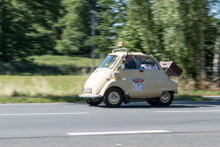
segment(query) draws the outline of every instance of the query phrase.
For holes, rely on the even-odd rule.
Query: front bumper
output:
[[[176,90],[175,89],[174,94],[178,94],[178,91]]]
[[[82,98],[101,98],[103,96],[101,95],[86,95],[80,94],[79,97]]]

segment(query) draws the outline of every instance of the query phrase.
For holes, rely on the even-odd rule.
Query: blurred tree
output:
[[[207,70],[212,66],[211,61],[213,57],[214,43],[215,39],[216,25],[216,19],[214,19],[213,15],[210,14],[210,10],[209,1],[201,0],[197,0],[193,1],[181,1],[181,12],[184,24],[184,34],[186,42],[185,43],[187,46],[189,54],[187,59],[192,59],[190,60],[195,62],[191,62],[192,67],[186,68],[188,74],[189,74],[193,75],[194,79],[198,82],[205,79],[206,78]],[[186,62],[187,64],[187,60],[185,60]]]
[[[151,10],[152,4],[153,4],[151,0],[129,0],[127,4],[127,11],[128,18],[127,16],[127,21],[124,25],[123,29],[119,33],[119,41],[124,41],[126,46],[132,50],[135,51],[146,50],[150,53],[157,53],[157,57],[159,56],[160,52],[162,46],[160,46],[160,36],[157,29],[158,29],[153,20],[152,9]]]
[[[97,29],[99,33],[96,37],[96,47],[97,45],[96,52],[99,53],[109,53],[109,51],[116,47],[116,38],[118,37],[118,33],[124,24],[127,13],[126,10],[126,1],[124,0],[99,0],[98,3],[99,7],[100,5],[99,16],[99,25],[97,28]]]
[[[96,52],[105,52],[113,46],[114,40],[117,35],[117,29],[120,28],[120,25],[116,25],[120,20],[124,14],[125,8],[125,2],[122,0],[114,1],[116,0],[86,0],[82,1],[78,0],[63,0],[62,3],[65,8],[63,12],[63,17],[59,21],[57,27],[61,28],[62,32],[61,37],[57,42],[56,49],[60,52],[66,54],[75,54],[87,56],[90,56],[91,48],[91,10],[95,10],[98,14],[99,20],[99,25],[96,30]]]
[[[54,0],[53,2],[49,0],[0,0],[0,13],[1,11],[0,18],[0,61],[10,61],[20,59],[24,59],[26,60],[28,56],[39,55],[43,54],[49,50],[53,49],[55,43],[53,37],[51,37],[52,32],[51,29],[59,14],[60,0]]]
[[[210,0],[210,6],[211,6],[213,10],[211,12],[217,20],[214,24],[216,25],[216,29],[217,28],[215,33],[213,32],[211,33],[216,34],[215,43],[215,47],[213,57],[213,62],[212,60],[213,65],[212,70],[213,71],[212,76],[213,81],[216,82],[218,79],[219,81],[220,73],[220,18],[219,20],[220,16],[220,1],[218,0]]]
[[[215,45],[215,49],[213,61],[213,80],[219,80],[215,78],[219,78],[220,76],[220,29],[218,29],[217,34]]]
[[[120,38],[118,39],[124,40],[129,42],[126,44],[136,50],[146,50],[151,53],[155,56],[160,60],[172,60],[179,64],[182,68],[183,67],[186,74],[191,74],[194,78],[199,80],[206,75],[206,63],[211,61],[210,59],[206,60],[206,57],[211,58],[213,56],[206,56],[206,50],[210,55],[213,50],[213,39],[214,35],[209,32],[214,32],[217,26],[213,25],[214,20],[212,15],[209,15],[209,6],[207,1],[203,0],[188,1],[176,0],[129,0],[127,8],[128,8],[128,18],[126,24],[120,33]]]
[[[88,37],[91,35],[91,10],[95,10],[98,11],[97,0],[82,0],[84,1],[76,0],[62,0],[62,4],[64,8],[63,15],[64,16],[59,19],[59,25],[58,23],[57,27],[61,28],[62,32],[60,40],[57,40],[57,44],[56,49],[60,52],[66,54],[83,54],[83,53],[87,54],[91,51],[91,47],[87,42]]]

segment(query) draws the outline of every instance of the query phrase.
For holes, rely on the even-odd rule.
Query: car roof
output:
[[[128,52],[128,55],[138,56],[142,56],[149,57],[153,59],[159,64],[156,58],[150,54],[145,54],[141,52]],[[117,55],[115,56],[125,57],[127,54],[127,52],[116,52],[108,54],[111,55]]]
[[[143,56],[150,57],[154,58],[155,57],[149,54],[145,54],[141,52],[129,52],[128,51],[128,55],[139,56]],[[111,55],[116,55],[121,57],[125,57],[127,54],[126,52],[116,52],[108,54]]]

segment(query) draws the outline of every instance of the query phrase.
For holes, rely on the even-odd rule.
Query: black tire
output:
[[[165,91],[165,93],[164,91],[158,99],[158,102],[159,106],[168,106],[172,103],[173,99],[173,92],[171,92]]]
[[[154,98],[147,101],[151,106],[158,106],[158,100],[157,99],[159,98]]]
[[[86,103],[90,105],[88,106],[98,106],[102,101],[102,99],[95,99],[89,98],[85,98]]]
[[[112,108],[120,107],[121,103],[122,105],[123,98],[123,94],[121,90],[117,88],[111,88],[109,89],[105,92],[105,93],[103,101],[104,101],[104,102],[107,107]]]

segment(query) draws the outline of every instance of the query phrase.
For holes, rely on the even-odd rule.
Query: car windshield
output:
[[[100,67],[111,68],[114,66],[119,57],[117,56],[112,55],[108,55],[100,65]]]

